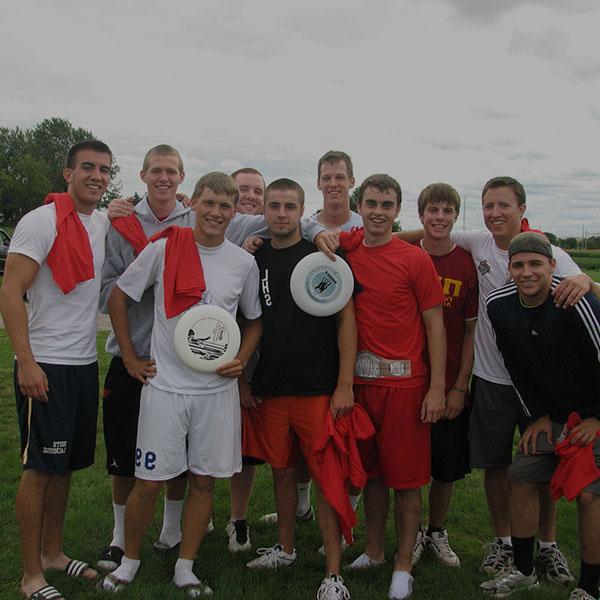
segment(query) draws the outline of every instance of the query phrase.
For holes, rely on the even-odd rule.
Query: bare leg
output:
[[[486,469],[484,475],[484,485],[486,498],[494,532],[496,537],[503,537],[510,536],[511,532],[510,525],[510,515],[509,486],[506,474],[506,469],[491,470]]]
[[[600,523],[600,496],[583,491],[577,499],[579,516],[579,536],[581,551],[581,558],[587,563],[596,565],[600,563],[600,537],[598,534],[598,523]]]
[[[16,498],[16,513],[20,539],[21,557],[23,569],[23,575],[21,585],[21,591],[27,597],[47,584],[43,572],[41,561],[41,543],[44,518],[44,507],[46,495],[52,476],[32,469],[27,469],[23,471]]]
[[[280,469],[272,468],[276,508],[278,517],[278,522],[279,542],[283,547],[284,552],[289,554],[293,552],[294,548],[294,526],[297,502],[297,498],[296,477],[294,468],[288,468]]]
[[[556,539],[556,503],[551,499],[550,484],[538,484],[537,488],[539,503],[539,538],[541,541],[554,542]]]
[[[129,496],[126,507],[125,520],[125,556],[130,559],[139,560],[141,547],[144,535],[153,517],[156,499],[164,482],[136,479],[135,485]]]
[[[112,490],[112,499],[115,504],[121,505],[125,505],[135,483],[135,477],[111,476]]]
[[[65,570],[70,559],[63,552],[63,531],[71,478],[71,473],[61,476],[53,475],[47,489],[44,510],[44,521],[42,535],[41,561],[44,569]],[[83,573],[84,578],[93,579],[98,575],[96,571],[90,568]]]
[[[385,530],[389,508],[389,491],[381,479],[370,479],[367,484],[364,491],[364,502],[367,531],[365,554],[372,559],[376,561],[384,561],[385,534]]]
[[[337,514],[333,508],[324,497],[320,489],[321,488],[317,488],[317,500],[319,525],[323,542],[324,543],[326,567],[326,574],[339,574],[341,554],[341,546],[340,529]]]
[[[515,537],[522,538],[527,538],[534,537],[537,532],[539,517],[539,512],[538,497],[535,483],[526,483],[510,481],[510,505],[511,527],[512,533]]]
[[[400,490],[395,490],[395,518],[396,534],[398,546],[394,568],[394,570],[410,572],[412,568],[412,555],[416,540],[421,518],[421,490],[420,489]]]
[[[213,502],[214,478],[209,476],[191,475],[189,493],[184,509],[183,524],[183,532],[179,555],[179,559],[194,560],[199,547],[205,535],[207,526],[212,514]]]
[[[180,501],[184,499],[185,495],[185,490],[188,479],[187,477],[178,477],[171,479],[166,482],[166,497],[170,500],[176,501]]]
[[[230,499],[231,505],[230,520],[245,520],[254,480],[256,469],[256,465],[242,465],[242,471],[233,475],[230,480]]]
[[[429,491],[429,526],[438,528],[442,528],[447,517],[454,487],[452,482],[443,482],[432,480]]]

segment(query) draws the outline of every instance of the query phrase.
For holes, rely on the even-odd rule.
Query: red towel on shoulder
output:
[[[123,237],[126,241],[130,243],[134,250],[135,256],[139,255],[149,242],[149,241],[136,214],[132,213],[130,216],[116,218],[110,223]]]
[[[46,196],[44,204],[54,203],[56,211],[56,230],[57,234],[52,247],[45,261],[51,270],[54,281],[64,294],[67,294],[75,288],[77,284],[94,278],[95,274],[94,270],[93,255],[88,234],[79,217],[74,207],[73,201],[68,193],[51,193]]]
[[[521,220],[521,223],[520,232],[533,232],[538,233],[546,237],[543,231],[536,229],[531,228],[530,226],[527,218],[523,217]]]
[[[364,238],[364,227],[354,227],[348,232],[340,231],[340,245],[343,250],[347,252],[351,251],[355,249],[363,242]]]
[[[175,226],[171,226],[153,235],[150,239],[151,242],[167,237],[165,253],[164,282],[164,304],[167,318],[175,317],[198,302],[199,302],[206,287],[203,271],[192,229]]]
[[[568,433],[567,438],[555,445],[555,452],[559,457],[559,463],[553,475],[551,482],[551,494],[553,499],[557,500],[564,495],[569,502],[576,498],[585,487],[600,477],[600,470],[596,467],[593,451],[593,443],[586,446],[582,446],[578,444],[571,444],[572,434]],[[567,431],[571,431],[582,420],[578,413],[573,412],[569,415],[566,425]]]
[[[333,421],[330,411],[327,411],[322,431],[311,451],[311,462],[315,471],[313,475],[318,483],[326,499],[336,511],[342,534],[349,544],[353,543],[352,529],[357,523],[356,514],[349,501],[348,494],[349,485],[362,489],[367,481],[367,475],[362,465],[357,442],[371,438],[376,433],[370,418],[363,407],[355,404],[351,412]]]

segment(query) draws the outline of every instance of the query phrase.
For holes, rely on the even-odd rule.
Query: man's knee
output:
[[[290,468],[272,468],[272,473],[273,479],[276,485],[282,483],[286,483],[292,480],[295,482],[295,471],[294,466]]]
[[[164,483],[163,481],[154,481],[150,480],[136,479],[134,487],[134,491],[138,496],[140,498],[145,501],[151,501],[155,499],[158,495]]]
[[[209,476],[203,475],[194,475],[192,474],[190,478],[190,493],[195,493],[212,494],[214,487],[214,478]]]
[[[581,509],[588,510],[592,508],[600,509],[600,496],[584,490],[579,495],[577,498],[578,505]]]

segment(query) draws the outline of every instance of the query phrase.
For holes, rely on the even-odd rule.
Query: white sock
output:
[[[355,495],[349,494],[349,499],[351,506],[354,511],[356,511],[361,495],[360,491],[357,495]]]
[[[512,547],[512,541],[510,536],[501,536],[497,539],[500,539],[504,545],[507,545]]]
[[[192,570],[194,560],[178,558],[175,565],[173,581],[177,587],[182,587],[192,585],[196,585],[199,583],[199,579],[195,575]]]
[[[140,559],[131,559],[123,555],[120,566],[110,574],[120,580],[131,582],[134,578],[139,568],[140,564]]]
[[[557,541],[543,541],[539,540],[539,545],[540,549],[547,549],[557,545],[556,542]]]
[[[307,482],[297,484],[298,497],[298,501],[296,513],[298,515],[303,515],[307,513],[311,505],[310,501],[311,479]]]
[[[124,548],[124,533],[125,511],[126,506],[117,504],[113,502],[114,523],[113,536],[110,546],[115,546],[123,550]]]
[[[181,530],[181,517],[185,500],[169,500],[165,495],[164,504],[163,524],[159,539],[160,541],[172,547],[180,542],[182,537]]]

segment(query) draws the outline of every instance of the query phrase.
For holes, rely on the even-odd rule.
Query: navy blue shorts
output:
[[[54,475],[63,475],[69,472],[91,466],[94,462],[98,408],[98,362],[87,365],[60,365],[44,363],[38,363],[46,374],[49,386],[48,402],[42,402],[23,395],[19,389],[17,376],[18,366],[15,361],[14,377],[17,409],[21,441],[21,453],[23,467]]]

